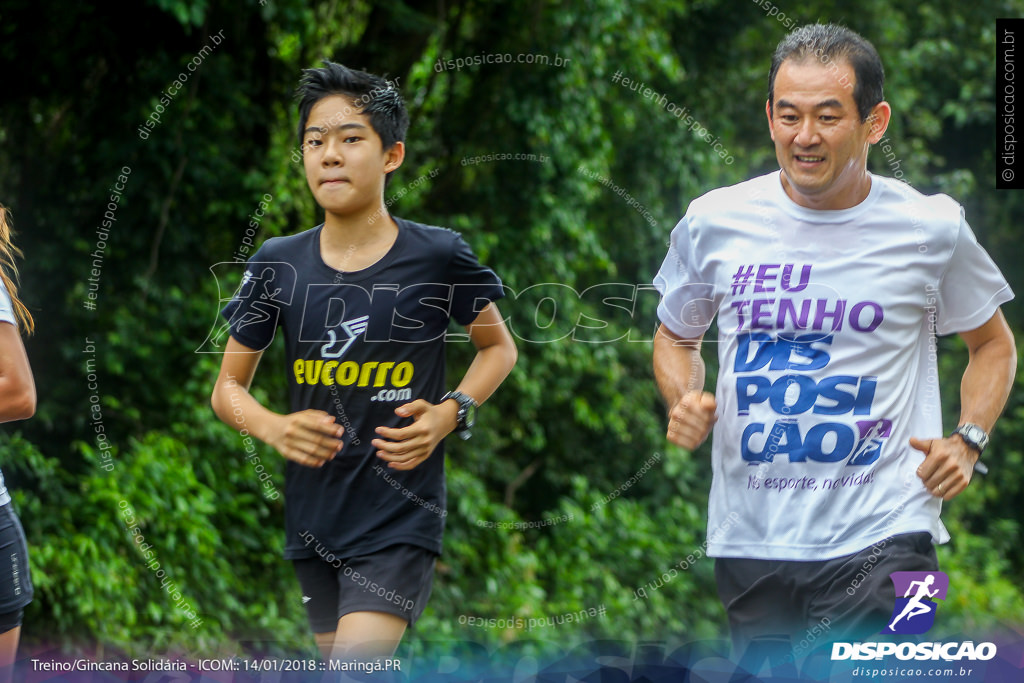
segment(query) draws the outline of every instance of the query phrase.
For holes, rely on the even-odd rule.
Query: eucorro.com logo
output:
[[[880,633],[886,635],[892,634],[917,635],[925,633],[933,627],[938,604],[934,600],[945,600],[949,586],[948,576],[942,571],[926,572],[892,572],[890,577],[894,584],[896,599],[889,623]],[[877,642],[857,643],[837,642],[833,644],[831,660],[872,660],[894,655],[901,660],[990,660],[997,654],[997,648],[992,642],[985,642],[975,645],[972,641],[943,643],[935,642]]]

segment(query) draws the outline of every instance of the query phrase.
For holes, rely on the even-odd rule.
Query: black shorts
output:
[[[889,574],[896,571],[937,571],[938,565],[930,534],[922,532],[896,535],[857,553],[825,561],[786,561],[737,558],[716,558],[715,572],[719,596],[727,612],[734,646],[741,654],[752,640],[771,641],[800,650],[800,644],[873,639],[885,628],[891,618],[895,602],[895,590]]]
[[[311,627],[315,633],[334,632],[337,628],[338,620],[346,614],[364,611],[388,613],[404,618],[412,626],[422,613],[431,592],[436,554],[422,547],[404,544],[390,546],[366,555],[343,558],[328,552],[322,557],[293,560]]]
[[[21,524],[10,503],[0,506],[0,634],[21,625],[23,608],[31,602],[33,594],[25,535]]]

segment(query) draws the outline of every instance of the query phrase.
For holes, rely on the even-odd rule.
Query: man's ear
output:
[[[772,109],[770,100],[766,100],[765,111],[768,121],[770,134],[773,141],[775,140],[774,131],[774,127],[772,117]]]
[[[888,102],[883,101],[874,106],[866,121],[871,124],[871,130],[868,139],[869,144],[875,144],[881,140],[885,133],[888,125],[891,119],[891,107]]]

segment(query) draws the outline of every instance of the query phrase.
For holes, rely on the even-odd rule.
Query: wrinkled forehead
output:
[[[841,58],[837,59],[821,58],[812,52],[802,57],[786,59],[780,66],[775,78],[774,89],[774,104],[778,106],[819,107],[823,106],[856,107],[854,97],[855,75],[852,65],[846,60]]]

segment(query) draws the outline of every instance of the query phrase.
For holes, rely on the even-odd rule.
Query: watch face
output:
[[[987,445],[988,437],[987,433],[980,427],[976,425],[971,424],[962,426],[958,431],[967,443],[980,451],[984,450]]]
[[[474,426],[476,413],[476,405],[469,401],[468,401],[463,405],[463,409],[459,412],[463,422],[467,428]]]

